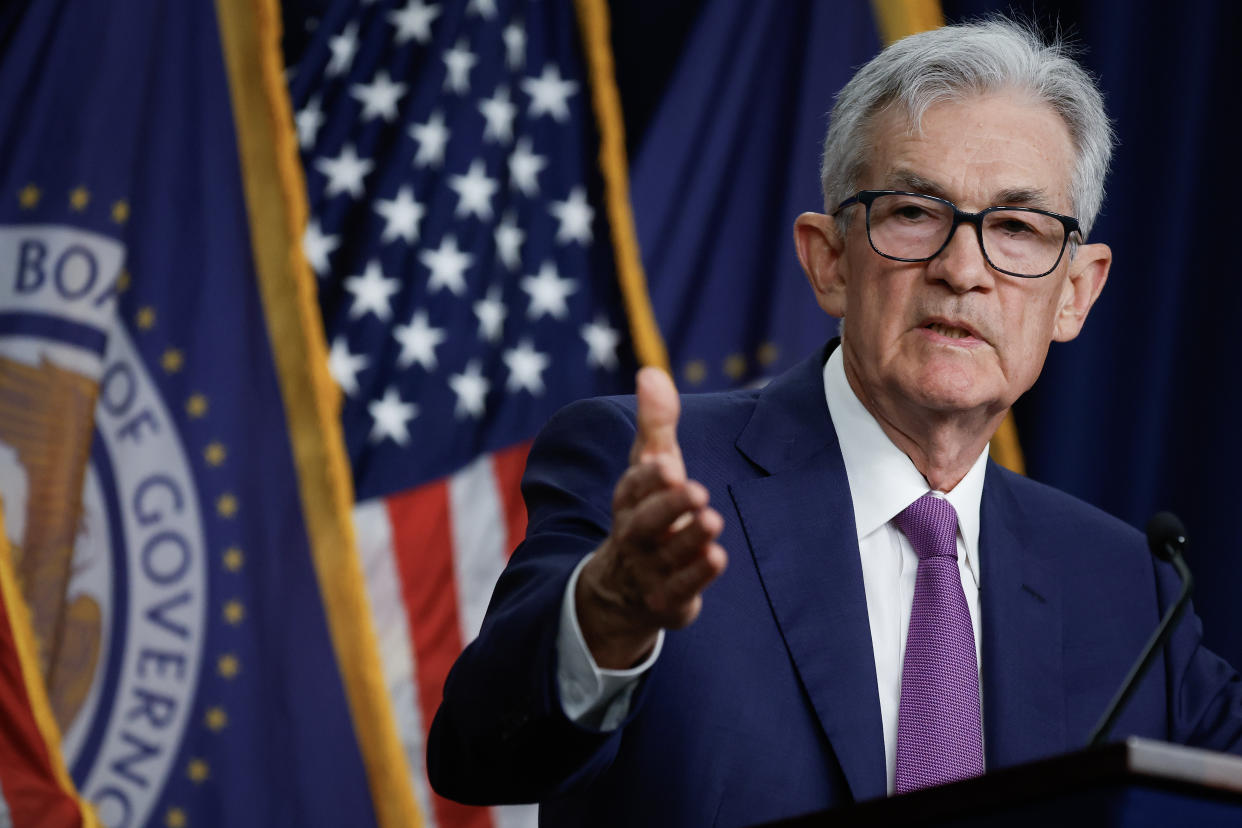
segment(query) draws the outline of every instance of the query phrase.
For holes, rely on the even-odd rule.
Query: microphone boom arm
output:
[[[1137,686],[1139,677],[1147,671],[1156,654],[1160,650],[1172,627],[1184,612],[1193,586],[1193,577],[1180,552],[1173,544],[1164,544],[1171,562],[1180,576],[1182,584],[1178,597],[1165,613],[1159,625],[1089,737],[1088,747],[1095,747],[1104,743],[1125,706],[1126,702]]]

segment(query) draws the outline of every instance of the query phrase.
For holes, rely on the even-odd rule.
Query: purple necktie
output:
[[[899,529],[907,536],[919,559],[904,658],[899,706],[895,784],[897,794],[983,774],[983,760],[979,690],[974,633],[959,574],[956,543],[957,515],[949,501],[929,493],[919,498],[894,519]]]

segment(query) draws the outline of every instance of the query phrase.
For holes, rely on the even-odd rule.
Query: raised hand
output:
[[[611,532],[580,574],[575,595],[578,618],[585,640],[599,667],[622,670],[640,662],[653,647],[660,629],[685,627],[699,615],[703,589],[725,569],[727,553],[716,542],[724,523],[720,515],[708,505],[708,492],[699,482],[688,480],[676,434],[681,402],[669,376],[656,368],[642,368],[637,375],[637,432],[630,456],[630,466],[617,483],[612,502],[613,520]]]

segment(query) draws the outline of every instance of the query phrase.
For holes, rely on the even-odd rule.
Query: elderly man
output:
[[[805,214],[794,226],[798,254],[820,307],[843,320],[842,338],[761,390],[679,398],[665,375],[649,369],[639,373],[637,396],[575,403],[551,420],[532,449],[524,482],[530,529],[497,587],[481,636],[464,651],[448,680],[428,747],[432,784],[447,796],[469,802],[540,801],[545,825],[742,825],[936,784],[1080,747],[1177,588],[1171,569],[1152,559],[1139,532],[1073,498],[1003,470],[987,460],[987,442],[1014,401],[1036,381],[1050,343],[1076,337],[1107,278],[1112,253],[1084,240],[1100,205],[1112,138],[1098,90],[1074,60],[1013,23],[994,21],[922,33],[890,46],[858,72],[837,98],[825,144],[822,182],[829,215]],[[1141,686],[1115,731],[1242,752],[1242,682],[1233,670],[1199,645],[1199,623],[1191,615]]]

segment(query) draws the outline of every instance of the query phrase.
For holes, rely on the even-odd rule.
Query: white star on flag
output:
[[[448,383],[458,398],[454,413],[459,419],[468,416],[478,419],[484,414],[486,396],[490,388],[490,382],[481,372],[479,360],[471,360],[462,373],[450,375]]]
[[[372,169],[374,165],[370,159],[359,159],[352,145],[347,145],[342,148],[341,154],[335,158],[320,158],[315,163],[315,168],[328,177],[325,193],[329,197],[342,193],[347,193],[356,199],[364,194],[363,179]]]
[[[506,389],[512,392],[526,390],[536,396],[541,395],[544,389],[542,373],[547,367],[549,362],[547,355],[534,350],[529,340],[522,340],[517,347],[506,350],[501,357],[510,371],[506,384]]]
[[[351,96],[360,102],[363,108],[359,118],[364,121],[380,116],[388,123],[398,116],[397,103],[406,91],[406,84],[392,81],[387,71],[379,70],[370,84],[354,84],[350,90]]]
[[[332,56],[326,69],[326,75],[330,77],[343,74],[347,74],[358,49],[359,44],[357,39],[358,27],[357,22],[351,22],[340,35],[332,36],[329,41],[329,48]]]
[[[515,187],[527,196],[537,196],[539,188],[537,176],[547,165],[548,161],[545,157],[535,154],[532,149],[532,143],[530,137],[523,137],[518,142],[508,160],[511,186]]]
[[[412,39],[422,44],[428,44],[431,39],[431,24],[440,13],[440,8],[433,6],[429,6],[419,0],[410,0],[403,8],[389,13],[388,20],[397,28],[393,38],[399,46]]]
[[[368,365],[368,357],[364,354],[355,354],[350,352],[345,336],[338,336],[334,339],[329,353],[328,368],[331,376],[346,394],[350,396],[357,394],[359,387],[356,375]]]
[[[379,443],[387,437],[400,445],[404,445],[409,442],[408,422],[416,417],[419,410],[416,404],[403,402],[395,388],[389,387],[381,399],[373,400],[368,404],[368,411],[374,421],[370,437],[371,442]]]
[[[560,279],[553,262],[547,261],[542,264],[537,275],[524,277],[521,281],[520,286],[530,297],[527,313],[528,318],[535,320],[548,313],[555,318],[564,318],[568,313],[567,297],[577,290],[577,286],[572,279]]]
[[[418,227],[425,213],[424,207],[414,200],[412,188],[408,185],[402,185],[394,199],[390,200],[377,199],[373,208],[384,218],[386,223],[381,235],[381,242],[389,242],[399,238],[412,245],[418,238]]]
[[[503,30],[503,36],[506,52],[506,63],[509,69],[514,70],[520,69],[525,61],[525,50],[526,40],[524,31],[521,26],[516,23],[511,23]]]
[[[532,119],[544,114],[549,114],[557,121],[565,121],[569,120],[568,98],[577,92],[578,86],[576,81],[562,79],[559,69],[554,64],[546,64],[540,78],[528,78],[522,81],[522,88],[531,98],[529,113]]]
[[[491,199],[498,187],[498,182],[486,175],[485,162],[480,158],[476,158],[472,163],[466,175],[451,175],[449,185],[457,194],[459,199],[454,214],[460,218],[473,214],[484,221],[492,217]]]
[[[517,271],[521,266],[521,259],[520,250],[525,238],[525,232],[518,226],[512,213],[506,213],[502,220],[496,227],[494,231],[494,238],[498,255],[505,267],[511,271]]]
[[[413,163],[415,167],[429,166],[436,167],[441,166],[444,160],[445,148],[449,138],[449,131],[446,127],[443,114],[437,110],[429,116],[426,123],[412,125],[408,134],[419,144]]]
[[[587,363],[591,366],[612,370],[616,368],[618,363],[616,349],[620,341],[620,334],[608,324],[607,319],[601,315],[597,315],[594,321],[583,326],[580,331],[582,336],[588,347]]]
[[[308,223],[302,242],[303,250],[312,268],[317,275],[323,277],[330,269],[329,255],[339,247],[340,241],[339,236],[331,235],[326,235],[322,232],[318,219],[312,218]]]
[[[572,241],[586,245],[592,242],[591,224],[594,216],[594,211],[587,201],[584,188],[575,186],[567,200],[550,202],[549,210],[557,219],[559,223],[555,241],[562,244]]]
[[[472,52],[464,40],[459,40],[455,46],[444,53],[443,58],[447,71],[445,82],[445,89],[458,94],[469,94],[469,72],[479,60]]]
[[[299,110],[295,117],[295,122],[299,140],[299,145],[304,149],[309,149],[314,145],[317,134],[324,121],[324,115],[322,111],[319,96],[311,97],[303,109]]]
[[[509,143],[513,138],[512,125],[517,110],[516,105],[511,102],[508,88],[504,86],[499,86],[491,98],[482,99],[479,104],[479,108],[486,121],[483,137],[485,141],[493,140],[499,143]]]
[[[499,287],[493,286],[489,290],[485,297],[475,302],[473,308],[479,323],[479,339],[490,342],[498,342],[502,338],[504,321],[507,315],[507,309],[501,299]]]
[[[495,0],[469,0],[466,11],[468,16],[479,16],[485,19],[492,19],[496,17],[497,11]]]
[[[349,313],[350,318],[360,318],[368,312],[374,313],[379,320],[386,321],[391,315],[390,298],[400,290],[400,283],[398,279],[385,277],[378,262],[373,260],[366,265],[363,275],[348,277],[344,282],[345,288],[354,296]]]
[[[430,327],[427,311],[418,309],[414,314],[409,325],[396,325],[392,334],[400,344],[402,349],[397,361],[399,367],[406,368],[416,362],[428,371],[434,371],[437,366],[435,348],[445,340],[446,336],[444,329]]]
[[[428,292],[435,293],[446,287],[455,295],[461,296],[466,290],[464,271],[473,263],[473,256],[458,249],[455,237],[445,236],[438,249],[421,251],[419,261],[430,270],[430,278],[428,284]]]

